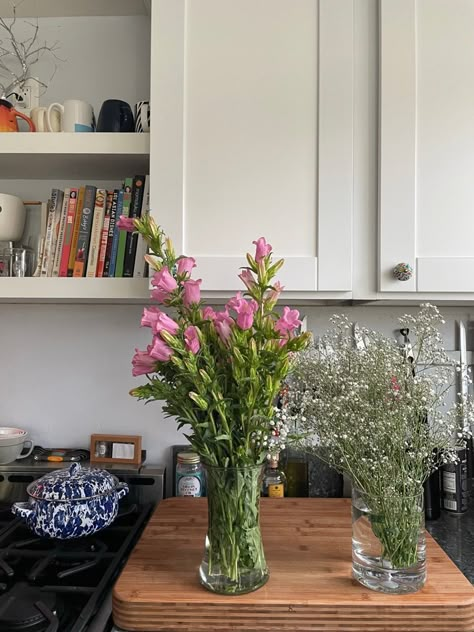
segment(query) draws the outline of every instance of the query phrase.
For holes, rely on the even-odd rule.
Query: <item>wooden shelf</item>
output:
[[[0,179],[7,179],[88,179],[101,180],[117,179],[141,173],[149,173],[149,157],[150,135],[131,133],[37,133],[21,132],[19,133],[0,133]]]
[[[119,278],[36,278],[10,278],[2,277],[0,281],[0,303],[135,303],[144,304],[149,302],[149,279]]]
[[[52,17],[104,16],[150,15],[150,0],[36,0],[23,0],[17,3],[16,15],[21,18]],[[11,0],[0,0],[0,17],[12,17]]]

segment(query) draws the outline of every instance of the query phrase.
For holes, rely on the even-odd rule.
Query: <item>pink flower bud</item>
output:
[[[188,350],[195,354],[199,351],[200,347],[199,336],[198,338],[197,328],[194,326],[188,326],[184,332],[185,345]]]
[[[203,280],[199,279],[197,280],[189,280],[183,282],[184,293],[183,300],[184,305],[188,307],[193,304],[198,304],[200,301],[200,285]]]
[[[180,257],[177,262],[177,268],[178,274],[182,275],[185,274],[190,275],[192,270],[196,265],[195,259],[191,257]]]
[[[120,215],[119,219],[116,223],[117,228],[120,230],[124,230],[128,232],[135,232],[136,228],[135,227],[134,219]]]
[[[266,256],[270,254],[272,250],[272,246],[266,242],[265,238],[261,236],[258,240],[251,242],[256,245],[256,249],[255,260],[258,263]]]
[[[135,377],[147,374],[155,371],[156,367],[156,360],[150,356],[150,352],[152,348],[152,344],[147,347],[147,351],[142,351],[135,349],[135,354],[132,359],[132,375]]]

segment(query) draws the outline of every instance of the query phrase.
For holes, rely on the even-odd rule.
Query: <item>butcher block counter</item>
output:
[[[434,540],[427,534],[428,579],[424,588],[417,593],[402,596],[381,594],[362,587],[351,578],[351,499],[261,499],[261,523],[270,578],[266,585],[253,593],[237,596],[216,595],[200,586],[198,576],[207,525],[207,500],[199,498],[171,498],[160,503],[132,553],[114,589],[113,610],[115,623],[124,630],[148,632],[403,632],[474,632],[474,588]]]

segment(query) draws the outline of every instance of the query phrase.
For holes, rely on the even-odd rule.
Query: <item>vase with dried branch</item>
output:
[[[40,31],[38,19],[33,22],[26,20],[22,21],[31,29],[29,33],[21,38],[17,29],[23,24],[17,20],[17,4],[12,4],[13,18],[0,18],[0,99],[6,99],[22,89],[29,79],[36,81],[43,90],[47,90],[48,84],[44,81],[32,75],[32,68],[46,55],[51,55],[54,60],[59,60],[56,53],[59,48],[59,42],[49,43],[40,41]],[[54,63],[54,69],[49,81],[51,81],[57,69],[56,63]]]

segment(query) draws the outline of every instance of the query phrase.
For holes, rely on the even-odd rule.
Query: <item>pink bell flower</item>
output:
[[[155,322],[152,326],[153,333],[158,334],[163,330],[168,332],[172,335],[176,335],[179,329],[179,325],[171,318],[166,314],[164,312],[160,312],[156,317]]]
[[[135,354],[132,359],[132,375],[136,377],[150,373],[155,371],[156,367],[156,360],[150,356],[150,352],[153,346],[148,344],[147,351],[140,351],[139,349],[135,349]]]
[[[250,291],[255,285],[256,284],[255,279],[251,271],[247,269],[243,269],[239,277]]]
[[[164,291],[171,292],[177,288],[177,283],[173,276],[171,275],[167,266],[164,266],[153,275],[151,282],[153,286],[161,289]]]
[[[217,313],[214,321],[214,325],[217,332],[221,340],[226,343],[230,337],[231,333],[231,327],[234,323],[234,320],[228,314],[227,310]]]
[[[196,267],[196,263],[194,257],[180,257],[177,262],[177,270],[179,275],[185,274],[190,275],[193,268]]]
[[[119,230],[123,230],[132,233],[136,231],[134,220],[133,218],[126,217],[122,215],[120,215],[119,219],[116,223],[116,225]]]
[[[242,294],[239,290],[235,296],[230,299],[225,306],[227,311],[228,310],[233,309],[233,310],[238,311],[239,308],[241,304],[245,299],[243,299]]]
[[[202,315],[203,320],[209,320],[213,321],[216,317],[216,313],[210,306],[206,306],[203,310]]]
[[[235,311],[237,312],[237,317],[236,321],[239,328],[243,330],[246,330],[251,328],[253,324],[255,311],[258,309],[258,304],[253,300],[249,301],[242,299],[239,304]]]
[[[278,320],[275,325],[275,330],[284,335],[287,334],[292,334],[296,328],[302,324],[302,322],[299,318],[299,311],[295,309],[296,310],[291,310],[287,305],[283,309],[283,314]]]
[[[256,249],[255,260],[258,263],[266,256],[270,254],[272,250],[272,246],[266,242],[265,237],[260,237],[258,240],[251,242],[256,245]]]
[[[143,311],[141,322],[141,327],[153,327],[157,319],[159,314],[162,313],[160,309],[154,306],[150,307],[145,307]]]
[[[203,280],[199,279],[197,280],[188,280],[183,282],[184,293],[183,298],[183,303],[187,308],[193,304],[198,304],[200,301],[200,285]]]
[[[267,299],[272,304],[276,304],[279,298],[281,293],[284,289],[284,288],[279,281],[276,281],[273,285],[273,289],[269,291],[266,297]]]
[[[165,341],[160,338],[157,335],[154,339],[150,352],[150,356],[156,360],[163,362],[168,362],[173,353],[172,349],[167,345]]]
[[[184,332],[184,336],[186,349],[190,351],[195,354],[199,351],[200,347],[199,336],[198,338],[197,328],[194,326],[188,326]]]

